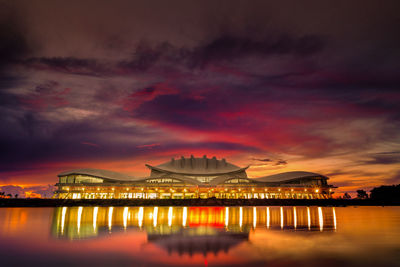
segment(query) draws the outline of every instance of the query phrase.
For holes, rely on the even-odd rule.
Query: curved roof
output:
[[[63,176],[77,174],[93,176],[95,177],[108,179],[113,180],[136,180],[135,178],[128,175],[112,171],[99,169],[85,168],[83,169],[76,169],[62,172],[57,176]]]
[[[215,175],[235,172],[239,171],[243,171],[249,167],[241,168],[233,164],[227,162],[224,158],[220,160],[215,158],[217,157],[207,158],[205,154],[202,158],[195,158],[192,154],[190,158],[184,158],[183,156],[179,159],[175,159],[173,158],[169,161],[162,164],[155,166],[145,165],[151,169],[173,173],[183,174],[198,175]]]
[[[254,180],[264,182],[280,182],[298,179],[305,178],[320,177],[324,179],[329,179],[329,178],[320,174],[311,172],[299,171],[292,171],[290,172],[286,172],[267,176],[255,178],[251,178]]]

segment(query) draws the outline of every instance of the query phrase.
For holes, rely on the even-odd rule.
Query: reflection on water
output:
[[[248,240],[251,229],[262,228],[273,230],[285,230],[328,231],[336,229],[336,223],[335,208],[309,207],[64,207],[55,209],[52,224],[52,235],[57,238],[74,240],[92,238],[116,232],[126,231],[133,229],[144,231],[147,235],[148,242],[156,244],[169,252],[187,253],[191,255],[197,253],[206,254],[211,251],[216,254],[222,251],[227,252],[231,248],[244,241]]]
[[[400,261],[400,207],[207,207],[61,207],[59,208],[0,208],[0,266],[176,266],[349,266],[397,266]]]

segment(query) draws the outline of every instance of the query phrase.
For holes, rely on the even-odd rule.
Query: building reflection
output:
[[[244,241],[248,240],[250,231],[260,229],[295,231],[331,231],[336,229],[336,215],[335,208],[329,207],[61,207],[55,209],[52,224],[52,234],[55,238],[74,240],[93,238],[112,233],[133,230],[146,231],[148,242],[157,245],[170,253],[187,254],[191,255],[199,253],[203,254],[225,252]]]

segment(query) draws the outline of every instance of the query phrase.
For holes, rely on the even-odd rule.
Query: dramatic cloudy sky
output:
[[[369,189],[376,185],[400,183],[400,16],[398,1],[155,1],[49,0],[25,1],[0,1],[0,186],[13,192],[45,194],[56,181],[56,174],[63,170],[87,167],[115,170],[140,177],[148,174],[145,163],[158,164],[177,156],[204,155],[222,157],[239,166],[251,165],[248,175],[254,177],[294,170],[314,171],[329,176],[340,192],[353,192],[358,188]]]

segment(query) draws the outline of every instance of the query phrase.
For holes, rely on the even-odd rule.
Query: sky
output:
[[[249,177],[258,177],[282,172],[300,170],[320,173],[330,177],[329,183],[339,187],[337,195],[362,189],[368,190],[381,184],[400,184],[400,34],[400,17],[398,1],[185,1],[136,1],[70,0],[0,1],[0,185],[3,191],[20,194],[50,196],[60,171],[79,168],[96,168],[112,170],[143,178],[150,173],[144,163],[156,165],[180,156],[217,156],[239,166],[251,165],[247,172]]]

